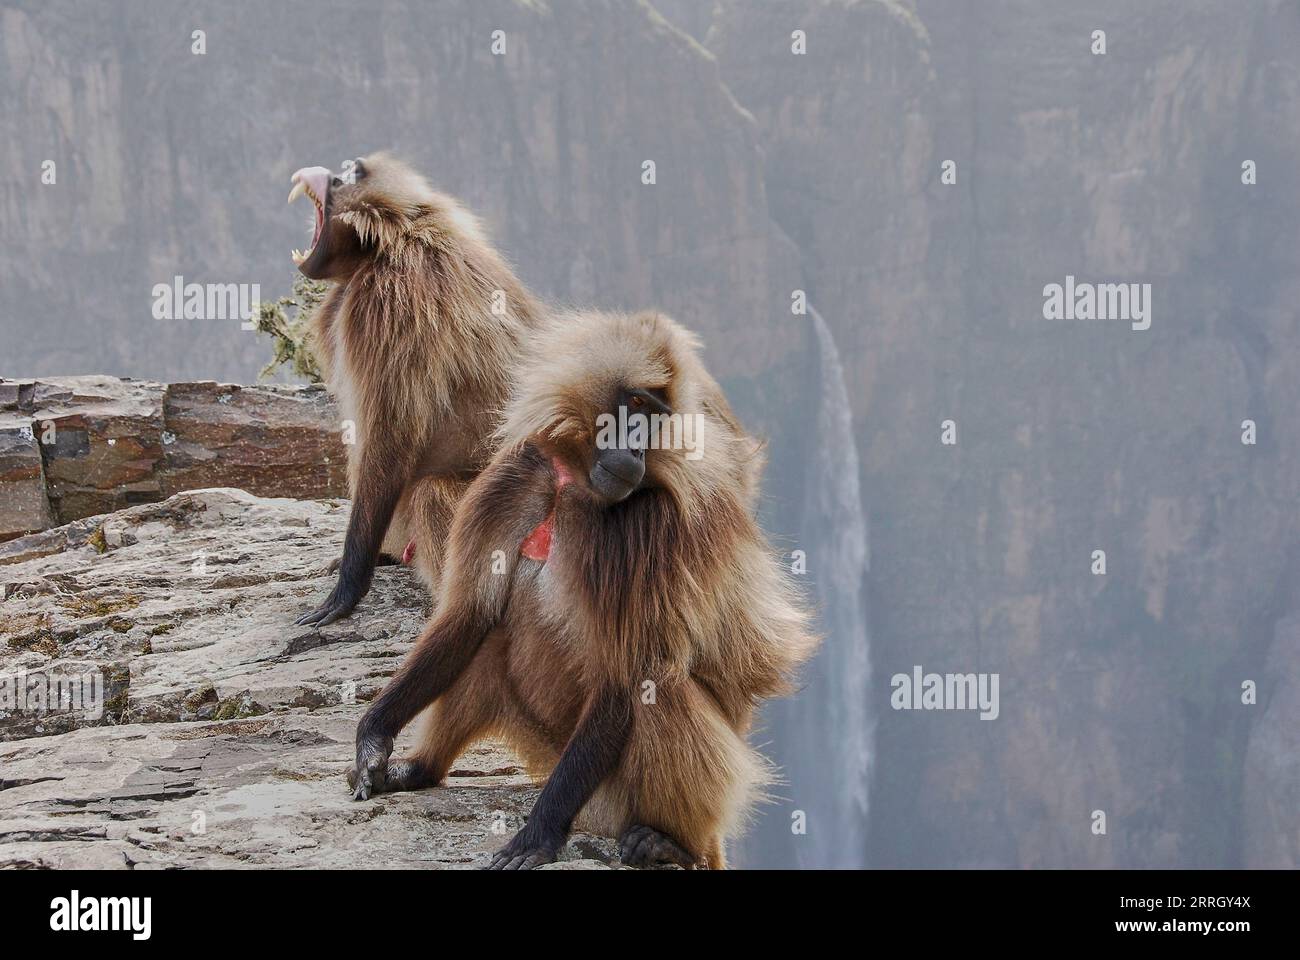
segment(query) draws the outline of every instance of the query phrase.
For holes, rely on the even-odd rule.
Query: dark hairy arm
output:
[[[345,539],[343,555],[335,587],[322,605],[297,619],[295,624],[324,626],[349,615],[370,588],[386,532],[411,473],[405,459],[368,448],[363,456],[360,474],[364,479],[356,491]]]
[[[357,727],[355,777],[352,782],[354,799],[364,800],[383,789],[388,760],[396,735],[421,711],[449,688],[470,663],[491,627],[491,620],[459,604],[437,617],[425,630],[414,649],[399,671],[366,711]]]
[[[355,799],[363,800],[382,789],[394,738],[418,713],[449,689],[468,667],[489,632],[500,621],[508,601],[520,540],[540,519],[548,505],[538,481],[543,462],[530,452],[512,455],[502,454],[472,483],[457,511],[447,543],[444,576],[449,587],[440,607],[395,676],[365,712],[357,728],[353,789]],[[495,551],[506,551],[511,566],[503,572],[495,572],[490,558]]]
[[[575,818],[600,785],[618,766],[632,729],[632,692],[605,685],[593,692],[575,730],[530,814],[527,824],[493,859],[490,869],[527,869],[553,860],[566,841]]]

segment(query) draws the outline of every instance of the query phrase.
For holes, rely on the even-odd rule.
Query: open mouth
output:
[[[321,237],[325,220],[326,205],[331,174],[327,168],[317,166],[299,169],[292,176],[291,181],[294,185],[288,199],[290,205],[299,197],[305,195],[313,202],[315,209],[315,217],[314,228],[310,246],[305,252],[295,249],[290,253],[296,265],[300,266],[311,257]]]

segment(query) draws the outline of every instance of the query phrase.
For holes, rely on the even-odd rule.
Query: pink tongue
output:
[[[294,173],[292,180],[306,184],[323,204],[327,196],[332,175],[329,169],[319,166],[301,168]],[[319,240],[323,224],[323,211],[317,210],[316,221],[312,242],[313,249]]]

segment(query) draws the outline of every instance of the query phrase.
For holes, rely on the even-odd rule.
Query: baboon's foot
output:
[[[619,842],[619,858],[626,865],[637,867],[645,867],[666,864],[676,864],[685,868],[690,868],[696,864],[696,858],[669,836],[650,827],[642,825],[632,825],[624,834]]]
[[[415,759],[407,758],[395,758],[388,760],[382,781],[377,783],[372,779],[370,794],[412,791],[436,785],[431,772],[427,767]],[[356,791],[357,772],[355,767],[347,771],[348,786]]]

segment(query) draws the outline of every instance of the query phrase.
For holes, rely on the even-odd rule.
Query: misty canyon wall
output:
[[[756,828],[743,862],[905,866],[1296,866],[1300,859],[1298,530],[1297,217],[1300,212],[1300,17],[1294,4],[1143,3],[922,0],[411,3],[358,6],[135,3],[119,11],[66,1],[3,6],[0,313],[5,335],[0,374],[17,377],[86,373],[251,382],[268,349],[234,323],[151,320],[149,289],[178,275],[201,282],[258,282],[267,298],[287,291],[303,225],[282,204],[291,170],[391,146],[477,209],[530,285],[556,301],[620,308],[659,305],[702,332],[709,360],[745,420],[772,441],[763,519],[783,550],[803,549],[829,638],[799,697],[768,710],[764,740],[789,779]],[[1000,714],[891,710],[891,676],[924,670],[1000,675]],[[1066,280],[1151,284],[1149,330],[1118,320],[1045,320],[1042,288]],[[58,184],[39,186],[42,160],[58,160]],[[791,834],[792,811],[808,812],[808,834]],[[208,52],[191,54],[191,30],[202,28]],[[505,31],[505,55],[491,54],[491,31]],[[1258,183],[1242,184],[1242,161],[1255,161]],[[1257,424],[1257,443],[1241,443],[1245,419]],[[942,421],[953,420],[956,443],[941,443]],[[791,314],[796,289],[815,310]]]
[[[1295,866],[1298,861],[1296,687],[1300,665],[1291,618],[1296,584],[1296,217],[1300,193],[1294,162],[1300,142],[1300,18],[1294,5],[1128,4],[934,3],[728,6],[707,35],[728,84],[763,130],[770,208],[799,250],[809,292],[836,332],[851,382],[872,531],[870,605],[879,720],[870,859],[881,865]],[[925,670],[1000,673],[1002,710],[997,720],[884,710],[886,677]],[[1070,275],[1089,281],[1151,283],[1153,315],[1145,332],[1122,321],[1045,321],[1042,288]],[[755,55],[756,36],[786,36],[795,21],[810,37],[807,62],[773,39]],[[1242,183],[1244,160],[1267,172],[1254,186]],[[958,443],[940,445],[940,422],[953,419]],[[1253,446],[1241,442],[1246,418],[1263,431]],[[1094,29],[1107,30],[1108,52],[1092,54]],[[1106,550],[1106,574],[1094,576],[1091,555]],[[1094,810],[1107,813],[1107,834],[1093,833]],[[1258,702],[1243,703],[1245,681],[1258,687]],[[955,162],[955,184],[940,179],[946,160]]]

